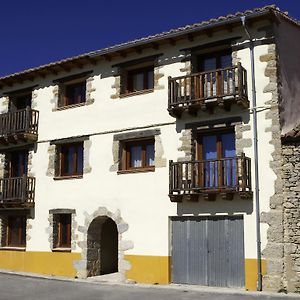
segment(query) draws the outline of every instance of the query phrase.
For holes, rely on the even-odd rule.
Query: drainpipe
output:
[[[253,130],[254,152],[255,178],[255,182],[256,216],[256,227],[257,249],[257,275],[258,279],[257,284],[257,290],[262,292],[262,278],[261,255],[261,245],[260,222],[260,212],[259,189],[259,181],[258,158],[258,149],[257,126],[257,115],[256,92],[255,75],[254,52],[254,45],[253,40],[247,28],[246,23],[246,17],[242,15],[241,21],[244,28],[245,32],[249,39],[250,45],[249,44],[250,52],[251,68],[252,90],[252,100],[253,122]]]

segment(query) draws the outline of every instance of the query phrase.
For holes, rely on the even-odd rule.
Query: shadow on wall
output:
[[[179,133],[188,128],[197,128],[198,126],[202,127],[207,126],[205,127],[210,128],[214,125],[221,124],[226,123],[224,124],[229,124],[238,120],[246,125],[250,123],[250,115],[248,110],[241,110],[241,108],[236,105],[233,105],[231,110],[224,113],[224,109],[216,108],[212,114],[207,111],[203,111],[205,112],[199,110],[197,116],[191,116],[185,111],[182,118],[176,120],[176,132]]]
[[[238,213],[252,214],[253,210],[253,200],[247,199],[248,200],[243,199],[239,199],[237,194],[231,201],[227,200],[223,200],[217,197],[216,201],[209,201],[201,200],[198,202],[183,202],[177,204],[177,215],[180,216],[188,214],[188,215],[192,215],[197,216],[203,214],[215,215],[221,213],[231,215]]]

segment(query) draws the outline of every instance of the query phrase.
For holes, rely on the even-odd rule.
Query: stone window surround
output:
[[[155,160],[154,164],[154,168],[166,167],[167,163],[167,159],[163,157],[164,153],[160,135],[161,133],[160,129],[150,129],[148,130],[136,131],[117,134],[113,135],[113,164],[109,170],[113,172],[118,172],[118,174],[129,173],[133,171],[121,171],[121,165],[120,167],[122,155],[122,143],[133,140],[143,139],[154,138]]]
[[[29,232],[32,227],[30,223],[30,215],[21,211],[6,211],[1,213],[0,218],[0,249],[3,249],[26,251],[26,247],[27,243],[31,238],[29,234]],[[26,216],[26,229],[25,227],[26,232],[26,236],[25,247],[16,247],[6,246],[6,234],[7,234],[6,230],[8,218],[11,215],[16,216],[21,215]]]
[[[165,75],[159,70],[163,67],[159,65],[159,57],[163,55],[162,53],[142,58],[128,61],[113,65],[111,67],[116,69],[115,74],[115,81],[113,85],[112,86],[113,89],[115,89],[115,93],[110,97],[113,99],[117,99],[148,93],[153,92],[156,90],[161,90],[165,88],[164,85],[160,85],[159,80]],[[123,76],[122,72],[128,68],[134,68],[136,65],[137,69],[141,64],[145,64],[146,63],[153,63],[154,67],[154,88],[149,90],[140,91],[126,94],[122,94],[121,91],[121,86],[122,82],[121,77]]]
[[[189,75],[195,72],[195,67],[197,64],[197,58],[199,55],[222,51],[228,49],[226,50],[231,50],[232,62],[233,66],[237,64],[240,60],[237,56],[237,48],[234,43],[239,37],[233,37],[228,39],[207,43],[199,46],[195,46],[190,48],[180,49],[185,52],[185,57],[181,60],[185,65],[179,71],[186,74],[184,75]]]
[[[76,243],[77,237],[76,233],[77,225],[76,218],[76,210],[74,209],[61,208],[59,209],[50,209],[49,212],[49,218],[48,216],[49,224],[49,229],[48,227],[47,232],[49,235],[49,239],[50,247],[51,251],[55,252],[56,251],[65,251],[69,252],[73,250],[76,250]],[[59,214],[71,214],[71,248],[57,248],[54,244],[55,238],[56,240],[55,235],[57,235],[57,229],[54,219],[54,215],[58,215]]]
[[[192,160],[195,156],[195,144],[194,146],[195,136],[196,132],[203,130],[212,130],[228,128],[234,128],[235,133],[236,149],[236,155],[240,155],[244,152],[244,148],[248,148],[252,146],[252,140],[247,138],[243,138],[243,132],[251,130],[251,124],[243,124],[241,117],[230,117],[232,118],[217,119],[208,121],[204,121],[192,123],[187,123],[185,128],[182,132],[182,136],[180,138],[182,145],[177,149],[184,152],[184,156],[178,158],[178,161]]]
[[[90,151],[90,150],[92,143],[88,136],[80,136],[76,137],[73,137],[60,139],[51,141],[48,150],[49,157],[48,168],[46,174],[47,176],[51,176],[55,180],[72,179],[76,179],[83,178],[83,175],[91,172],[92,169],[89,163]],[[70,143],[74,143],[76,142],[83,142],[83,173],[82,175],[74,176],[57,176],[58,159],[57,150],[57,145],[65,144]]]
[[[92,74],[89,78],[89,76],[92,72],[93,71],[89,71],[85,72],[69,76],[54,80],[53,81],[54,84],[56,84],[53,88],[53,97],[51,101],[52,104],[53,102],[54,108],[53,106],[52,111],[59,111],[74,108],[88,105],[93,104],[95,100],[92,96],[92,93],[96,90],[94,86],[93,85],[94,77]],[[60,85],[68,82],[69,81],[75,80],[79,80],[81,79],[86,81],[86,98],[85,102],[64,106],[59,106],[58,103],[59,101]]]

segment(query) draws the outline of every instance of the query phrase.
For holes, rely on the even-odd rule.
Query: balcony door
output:
[[[226,86],[226,93],[231,93],[231,90],[227,91],[227,87],[233,86],[229,84],[233,77],[233,71],[231,70],[221,71],[221,70],[232,67],[232,61],[231,52],[227,50],[228,51],[216,52],[212,53],[198,56],[198,72],[205,72],[202,79],[203,87],[203,95],[205,99],[220,97],[224,95],[224,90]]]
[[[13,111],[25,109],[28,107],[31,107],[32,97],[32,93],[30,92],[31,93],[22,94],[10,97],[9,108],[10,111]]]
[[[10,178],[15,177],[22,177],[23,175],[27,175],[28,165],[28,151],[26,150],[23,150],[19,151],[15,151],[11,152],[7,155],[8,169],[8,175]]]
[[[236,160],[234,159],[236,155],[235,144],[235,135],[233,130],[226,130],[212,133],[198,134],[197,139],[197,160],[202,161],[199,165],[199,184],[201,188],[212,189],[216,189],[233,188],[236,184]]]
[[[6,154],[6,169],[7,167],[6,178],[2,182],[1,191],[2,195],[0,196],[4,199],[14,201],[18,199],[22,199],[26,196],[25,191],[26,193],[26,187],[25,185],[27,181],[23,179],[23,175],[27,175],[28,167],[28,151],[24,150],[18,151],[13,151]]]

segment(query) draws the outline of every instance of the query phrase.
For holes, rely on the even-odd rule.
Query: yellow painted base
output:
[[[35,273],[39,274],[60,276],[69,277],[76,277],[76,271],[73,266],[73,262],[76,260],[80,260],[81,256],[80,253],[60,252],[36,252],[1,250],[0,253],[0,269],[4,269],[14,271]]]
[[[170,258],[167,256],[153,256],[131,255],[126,255],[125,258],[127,260],[131,263],[131,269],[126,273],[126,277],[137,282],[141,283],[164,284],[168,284],[170,281]]]
[[[132,255],[128,255],[124,258],[131,263],[132,267],[126,274],[128,279],[131,279],[137,282],[142,283],[163,284],[167,284],[171,282],[170,272],[171,266],[171,258],[166,256],[152,256]],[[253,291],[256,290],[257,278],[257,259],[245,259],[245,289]],[[264,276],[266,269],[266,264],[265,260],[262,260],[262,272]]]
[[[73,262],[81,259],[80,253],[58,252],[31,252],[23,251],[1,250],[0,253],[0,269],[4,269],[14,271],[34,273],[48,275],[71,277],[76,277],[76,271],[73,266]],[[171,266],[171,258],[167,256],[154,256],[132,255],[126,255],[125,259],[131,263],[131,269],[127,272],[126,277],[140,283],[163,284],[167,284],[171,282],[170,272]],[[245,259],[245,286],[246,290],[256,290],[257,278],[257,259]],[[266,263],[264,259],[262,262],[262,270],[263,276],[266,272]]]
[[[257,290],[257,259],[245,259],[245,286],[246,290],[253,291]],[[262,260],[262,275],[265,275],[266,273],[266,261],[264,260]]]

